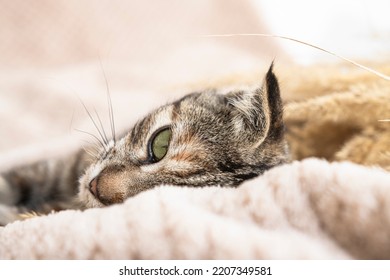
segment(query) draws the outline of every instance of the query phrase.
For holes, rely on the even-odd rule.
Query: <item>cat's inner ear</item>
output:
[[[277,140],[282,137],[284,129],[282,111],[283,111],[278,82],[273,70],[273,65],[271,65],[264,79],[262,86],[253,90],[241,91],[230,93],[226,96],[228,103],[232,108],[233,119],[232,117],[233,126],[237,136],[241,136],[245,140],[250,141],[253,145],[258,146],[268,137]]]

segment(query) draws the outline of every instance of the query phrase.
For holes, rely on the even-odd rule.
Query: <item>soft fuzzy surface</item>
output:
[[[349,163],[328,163],[314,158],[276,168],[236,189],[213,187],[198,189],[171,187],[167,186],[148,191],[128,200],[123,204],[101,209],[91,209],[84,212],[67,211],[11,224],[0,230],[0,258],[33,259],[183,259],[324,259],[374,258],[390,259],[390,174],[378,169],[368,168]]]
[[[304,67],[291,64],[274,40],[255,38],[201,38],[201,34],[270,32],[253,8],[254,1],[205,0],[189,1],[171,0],[160,3],[153,1],[91,1],[63,0],[55,1],[42,0],[20,5],[19,1],[6,1],[0,10],[1,36],[4,42],[0,46],[0,170],[46,157],[66,153],[83,143],[80,138],[91,140],[75,130],[95,131],[79,100],[83,101],[92,112],[95,107],[101,116],[104,124],[108,124],[105,73],[112,98],[117,131],[124,130],[149,111],[190,91],[214,86],[219,87],[260,84],[271,61],[275,58],[275,71],[280,81],[282,97],[288,104],[285,109],[287,132],[294,158],[300,160],[309,156],[324,157],[329,160],[350,160],[367,165],[390,166],[390,126],[377,120],[390,118],[389,83],[359,69],[337,65]],[[380,169],[347,163],[330,163],[316,158],[278,167],[236,189],[214,188],[197,189],[172,187],[162,187],[142,193],[121,205],[84,211],[67,211],[14,223],[0,229],[0,259],[110,259],[127,258],[168,259],[232,258],[301,259],[390,258],[390,174]],[[389,66],[380,69],[389,74]]]

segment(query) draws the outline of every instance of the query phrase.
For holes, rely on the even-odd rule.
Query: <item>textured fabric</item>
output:
[[[273,39],[247,38],[201,38],[202,34],[268,32],[260,16],[253,10],[252,1],[206,1],[194,1],[189,5],[177,0],[166,1],[162,4],[155,1],[95,1],[4,1],[0,10],[0,132],[0,169],[7,169],[15,165],[26,164],[37,159],[67,153],[92,139],[75,129],[96,133],[81,104],[80,98],[93,113],[95,107],[108,129],[105,73],[112,98],[117,131],[123,131],[151,110],[188,92],[213,86],[222,87],[259,84],[271,61],[275,58],[275,71],[280,80],[282,97],[289,105],[284,109],[295,159],[311,156],[325,157],[330,160],[353,159],[359,163],[389,166],[388,143],[390,126],[385,123],[378,124],[378,119],[388,119],[388,83],[357,68],[348,68],[339,65],[310,67],[294,66],[282,62],[283,53]],[[389,175],[381,170],[345,163],[329,163],[318,160],[306,160],[275,169],[237,189],[211,188],[195,189],[171,187],[161,187],[138,195],[122,205],[84,211],[68,211],[15,223],[0,229],[0,258],[104,258],[337,258],[389,258]],[[338,105],[343,93],[350,97],[337,114],[326,104]],[[336,135],[336,131],[345,131],[349,138],[327,139],[323,136]],[[347,114],[346,104],[360,105]],[[382,108],[371,107],[368,101],[374,101]],[[320,95],[329,95],[323,99],[310,99]],[[304,136],[301,129],[303,122],[307,127]],[[389,74],[388,66],[380,69]],[[342,123],[341,129],[336,130],[337,123]],[[329,110],[320,114],[318,108]]]
[[[309,159],[276,168],[236,189],[229,188],[211,187],[197,189],[165,186],[148,191],[128,200],[123,204],[101,209],[91,209],[84,212],[76,211],[67,211],[11,224],[0,230],[0,258],[33,259],[230,259],[339,259],[360,258],[364,259],[381,258],[390,259],[390,174],[380,169],[364,167],[349,163],[330,163],[316,159]]]

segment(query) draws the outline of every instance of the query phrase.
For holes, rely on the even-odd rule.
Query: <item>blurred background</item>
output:
[[[388,61],[390,46],[390,21],[388,14],[390,7],[390,1],[384,0],[371,0],[319,1],[299,0],[291,1],[277,0],[271,1],[261,0],[255,2],[263,13],[262,18],[269,26],[273,33],[299,39],[332,51],[343,56],[361,61],[384,60],[384,55]],[[297,62],[301,64],[310,64],[318,62],[338,61],[338,59],[322,52],[290,42],[278,41],[284,50]]]
[[[336,58],[303,45],[278,39],[254,37],[237,37],[209,38],[202,35],[241,33],[266,33],[291,37],[308,42],[361,62],[388,60],[390,43],[390,22],[387,13],[390,9],[390,2],[385,0],[325,1],[205,0],[166,0],[162,1],[110,0],[95,1],[59,0],[14,1],[0,0],[0,134],[0,167],[36,157],[64,151],[69,145],[79,146],[80,138],[87,138],[78,129],[97,134],[81,105],[80,99],[93,112],[97,110],[108,130],[107,86],[111,93],[117,130],[124,130],[151,109],[171,101],[187,92],[216,84],[221,77],[233,84],[237,75],[256,75],[259,84],[271,61],[276,60],[277,68],[294,64],[303,67],[316,63],[339,62]]]

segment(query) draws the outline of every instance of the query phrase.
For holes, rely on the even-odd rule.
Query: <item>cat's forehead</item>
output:
[[[213,109],[223,106],[227,105],[226,99],[224,95],[220,94],[215,90],[209,89],[211,90],[204,90],[206,91],[192,93],[185,96],[172,104],[176,105],[174,106],[179,106],[184,109],[188,108],[191,109],[194,107],[197,107]]]
[[[198,118],[200,114],[215,114],[223,108],[225,108],[227,103],[226,99],[223,95],[219,94],[212,90],[206,90],[208,91],[191,93],[176,101],[161,107],[152,112],[139,122],[137,124],[138,129],[155,129],[175,123],[179,123],[181,121],[202,121]]]

